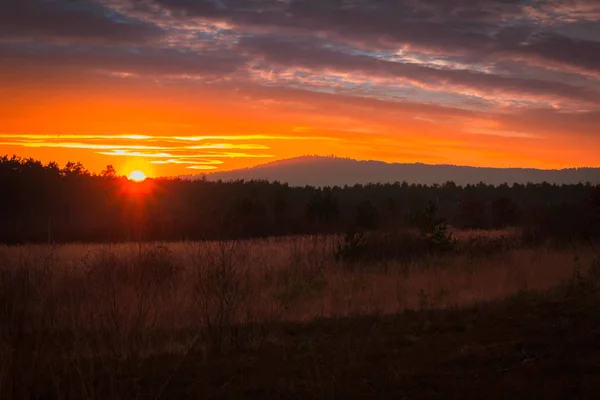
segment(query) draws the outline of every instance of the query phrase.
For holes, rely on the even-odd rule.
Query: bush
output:
[[[455,241],[452,237],[452,233],[448,231],[447,223],[445,217],[439,217],[437,213],[437,207],[434,202],[430,201],[427,208],[423,212],[419,226],[421,236],[428,244],[430,251],[447,251],[452,249],[455,245]]]
[[[337,243],[334,253],[335,259],[338,261],[357,261],[365,257],[368,249],[365,239],[365,234],[361,231],[350,231],[343,236],[342,240]]]

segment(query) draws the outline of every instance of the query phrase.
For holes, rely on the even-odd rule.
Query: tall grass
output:
[[[236,347],[260,346],[270,341],[270,327],[279,322],[306,321],[316,318],[392,313],[426,307],[452,307],[505,298],[524,290],[544,290],[554,287],[573,275],[573,260],[575,255],[581,265],[589,265],[594,257],[594,250],[585,246],[559,250],[505,246],[482,252],[462,251],[455,253],[404,259],[378,258],[352,265],[336,260],[335,254],[339,239],[331,235],[228,242],[214,242],[134,244],[0,247],[0,360],[0,391],[2,399],[47,398],[128,398],[149,396],[138,383],[148,373],[149,361],[167,354],[183,358],[191,351],[207,354],[214,351],[223,352]]]

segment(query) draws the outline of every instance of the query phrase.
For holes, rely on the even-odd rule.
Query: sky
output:
[[[563,168],[600,165],[600,3],[596,0],[71,0],[0,0],[0,153],[57,162],[80,161],[94,173],[111,163],[122,175],[141,168],[148,176],[170,176],[230,170],[303,155],[328,155],[395,162],[505,167]]]

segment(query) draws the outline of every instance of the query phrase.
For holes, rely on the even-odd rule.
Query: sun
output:
[[[146,175],[141,171],[138,170],[131,172],[128,177],[131,180],[137,182],[141,182],[145,180],[146,179]]]

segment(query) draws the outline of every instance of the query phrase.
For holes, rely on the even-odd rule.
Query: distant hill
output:
[[[311,156],[305,156],[268,163],[250,168],[185,177],[193,179],[204,177],[208,180],[222,180],[226,181],[242,179],[249,180],[262,180],[286,182],[292,186],[337,186],[372,183],[384,183],[403,182],[431,185],[452,181],[459,185],[474,184],[481,182],[497,185],[504,183],[535,183],[546,182],[560,184],[576,183],[589,181],[594,184],[600,184],[600,168],[577,168],[557,170],[547,170],[512,168],[484,168],[467,166],[389,163],[378,161],[360,161],[346,158]]]

